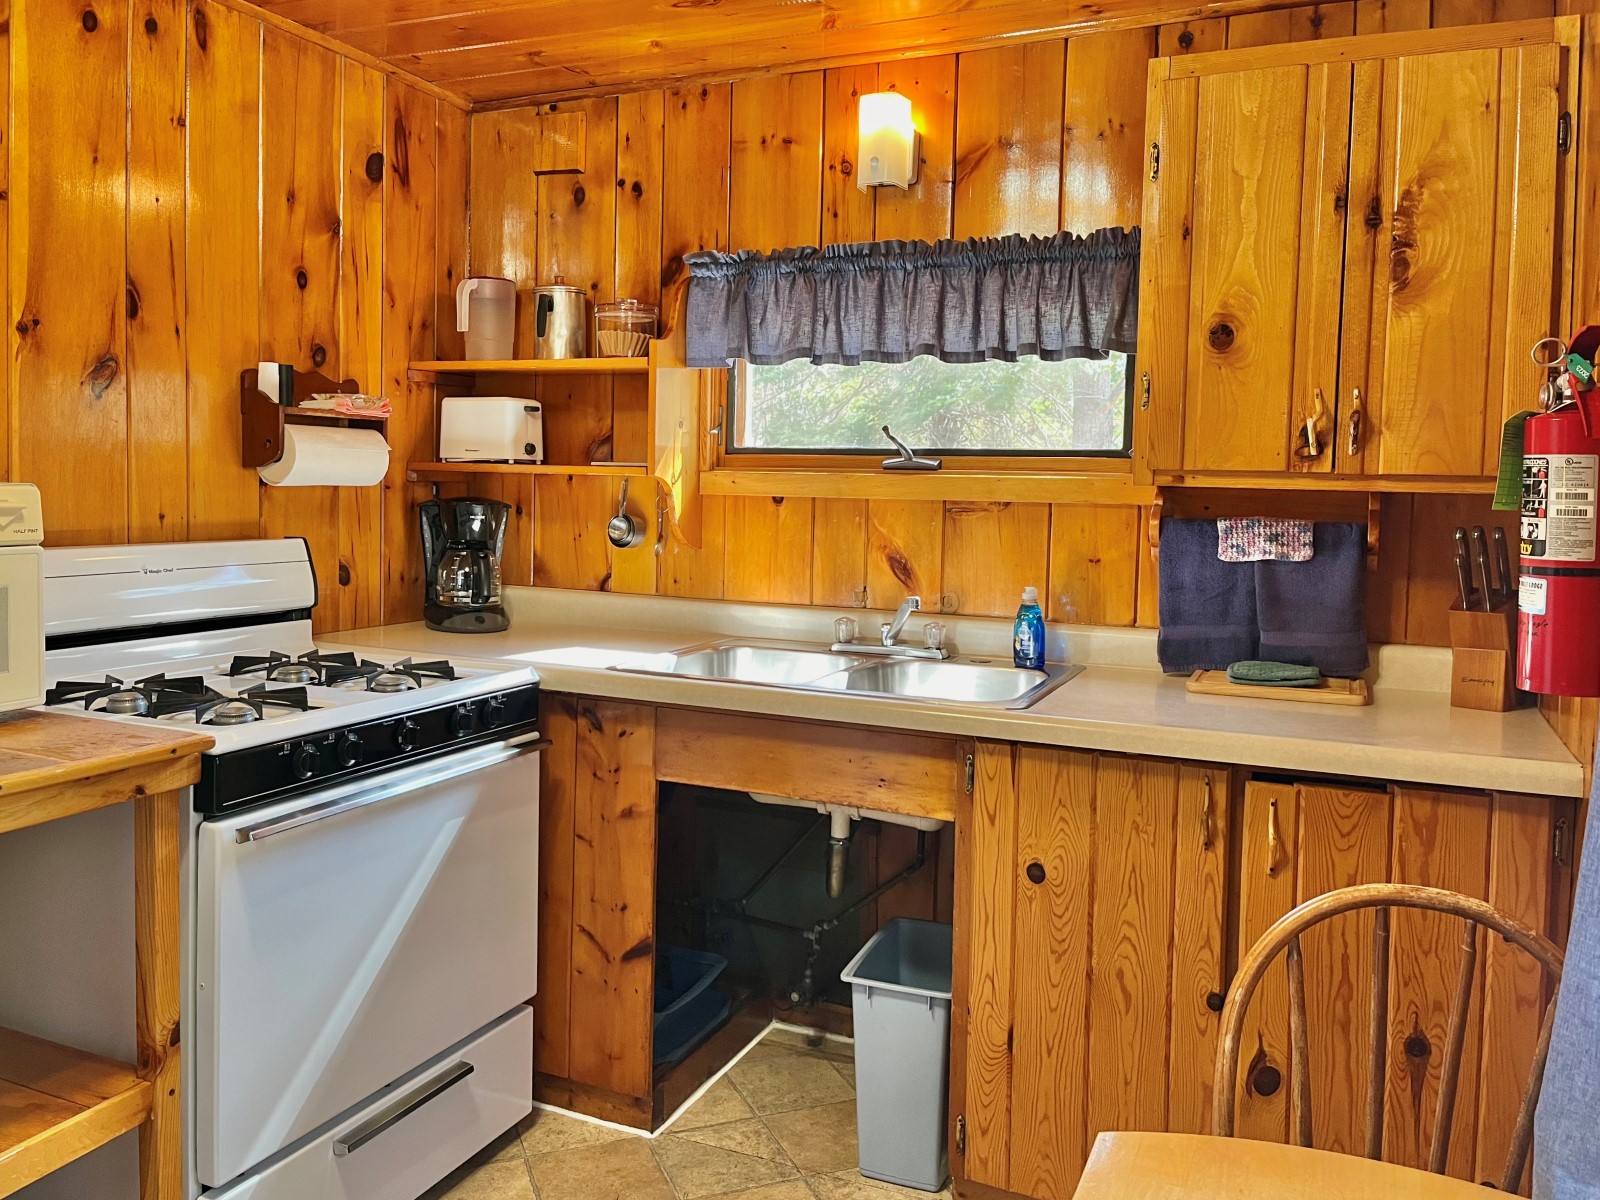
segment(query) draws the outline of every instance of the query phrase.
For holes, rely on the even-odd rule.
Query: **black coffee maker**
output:
[[[489,633],[508,629],[509,617],[501,605],[500,567],[510,506],[500,501],[475,498],[429,500],[419,506],[425,569],[425,622],[430,629],[458,633]]]

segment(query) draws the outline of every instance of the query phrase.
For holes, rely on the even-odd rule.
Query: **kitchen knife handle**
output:
[[[1472,533],[1473,559],[1483,583],[1481,610],[1485,612],[1491,612],[1495,603],[1494,589],[1489,556],[1487,536],[1482,526],[1473,526]]]

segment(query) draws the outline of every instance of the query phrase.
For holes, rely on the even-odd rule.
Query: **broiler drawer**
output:
[[[204,1195],[204,1200],[407,1200],[422,1193],[532,1111],[532,1010],[523,1005],[410,1076],[377,1094],[362,1108],[346,1115],[325,1131],[266,1166]]]

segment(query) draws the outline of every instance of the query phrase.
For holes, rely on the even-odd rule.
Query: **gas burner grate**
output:
[[[108,675],[101,681],[63,681],[47,689],[45,704],[51,706],[82,702],[87,709],[95,700],[120,691],[131,690],[133,686],[113,676]]]
[[[234,657],[225,674],[232,677],[265,672],[277,666],[289,663],[293,661],[289,655],[278,652],[269,651],[265,656],[240,655]]]
[[[85,710],[121,715],[156,717],[184,711],[212,696],[220,695],[206,686],[202,677],[190,676],[169,679],[164,673],[140,679],[130,683],[109,675],[101,682],[64,681],[47,690],[46,705],[56,705],[81,702]]]
[[[455,670],[447,660],[416,662],[409,658],[405,658],[387,667],[380,667],[367,680],[367,690],[390,694],[422,688],[428,680],[451,680],[456,678]]]
[[[307,691],[304,687],[287,687],[274,690],[265,682],[241,690],[235,698],[247,702],[261,705],[282,707],[298,711],[310,711],[314,706],[310,703]]]
[[[195,713],[197,722],[202,709],[227,699],[224,694],[206,686],[202,683],[198,690],[180,689],[153,692],[149,707],[142,715],[155,718],[191,713]]]

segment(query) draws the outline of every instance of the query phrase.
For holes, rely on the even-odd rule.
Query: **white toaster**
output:
[[[440,404],[439,456],[442,462],[519,462],[539,464],[545,461],[541,406],[537,402],[521,397],[488,396],[442,397]]]

